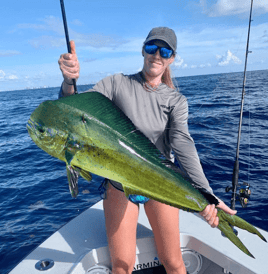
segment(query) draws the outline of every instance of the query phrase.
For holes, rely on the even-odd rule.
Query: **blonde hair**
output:
[[[173,89],[175,89],[175,86],[172,79],[170,66],[168,66],[164,72],[162,76],[162,83],[166,84],[169,87]]]

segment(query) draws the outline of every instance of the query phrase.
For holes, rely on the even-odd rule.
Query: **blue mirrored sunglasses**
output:
[[[145,44],[144,49],[147,54],[151,54],[152,55],[156,53],[159,48],[160,52],[160,56],[163,58],[167,59],[171,57],[173,53],[173,50],[165,47],[160,47],[154,44]]]

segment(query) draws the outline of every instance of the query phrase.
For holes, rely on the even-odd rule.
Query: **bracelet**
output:
[[[74,85],[72,84],[74,83],[71,84],[67,83],[64,79],[64,83],[70,86]]]

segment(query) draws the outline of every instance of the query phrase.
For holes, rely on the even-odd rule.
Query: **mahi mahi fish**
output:
[[[67,175],[72,196],[76,197],[78,193],[78,179],[79,175],[90,182],[92,173],[121,183],[127,197],[131,194],[142,195],[157,201],[188,211],[195,212],[203,211],[208,204],[218,204],[218,200],[212,195],[201,189],[197,189],[181,174],[176,166],[164,157],[150,140],[137,129],[126,115],[111,101],[103,95],[97,92],[88,92],[52,101],[46,101],[40,104],[32,114],[27,124],[28,132],[32,139],[39,147],[52,156],[66,162]],[[235,234],[231,226],[236,226],[259,236],[262,240],[267,241],[255,227],[236,215],[231,216],[218,208],[219,223],[218,227],[235,245],[249,256],[254,257]]]

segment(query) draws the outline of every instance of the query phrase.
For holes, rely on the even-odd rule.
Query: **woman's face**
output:
[[[174,60],[174,55],[171,56],[171,58],[167,59],[161,57],[160,54],[159,50],[154,54],[150,54],[146,53],[143,49],[144,59],[144,64],[143,71],[146,75],[154,78],[155,77],[161,77],[163,74],[165,70]],[[163,41],[159,40],[154,40],[154,44],[160,47],[168,47],[167,43]]]

